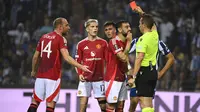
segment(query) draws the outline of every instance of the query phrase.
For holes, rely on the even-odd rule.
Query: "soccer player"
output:
[[[67,42],[65,38],[62,35],[66,34],[70,29],[69,25],[67,20],[63,18],[56,18],[53,23],[54,31],[49,33],[42,36],[39,41],[35,52],[32,61],[32,69],[31,76],[35,76],[37,74],[36,78],[35,85],[33,92],[33,96],[31,104],[29,108],[28,107],[28,112],[36,112],[39,105],[42,100],[46,99],[47,104],[46,102],[47,107],[46,108],[46,112],[54,112],[55,105],[58,100],[60,88],[61,74],[61,56],[63,56],[64,60],[73,65],[81,69],[86,72],[90,72],[91,71],[87,69],[87,66],[84,66],[76,62],[69,54],[67,48]]]
[[[173,55],[166,45],[163,41],[159,40],[159,46],[158,44],[159,52],[161,52],[167,59],[167,61],[165,65],[158,74],[158,79],[160,79],[164,74],[172,65],[174,63],[174,59],[175,60]],[[131,101],[129,111],[130,112],[136,111],[135,110],[138,103],[138,98],[136,96],[136,89],[134,86],[132,89],[131,87],[130,94],[130,103]],[[138,40],[138,38],[135,38],[131,43],[131,47],[129,53],[133,53],[134,52],[136,48],[136,44]],[[156,71],[158,68],[158,66],[156,66]],[[158,55],[157,56],[158,58]]]
[[[85,65],[87,65],[92,72],[93,70],[93,73],[84,72],[83,73],[81,69],[77,69],[77,70],[79,77],[78,93],[77,95],[80,99],[80,112],[86,112],[87,105],[88,101],[88,97],[92,96],[91,95],[91,90],[93,90],[94,96],[97,99],[100,106],[102,112],[105,112],[106,106],[105,91],[104,80],[103,82],[104,74],[104,70],[105,60],[107,48],[108,45],[106,41],[97,36],[98,30],[98,21],[95,19],[89,19],[89,20],[85,22],[85,25],[88,36],[77,44],[77,53],[75,57],[76,57],[77,62],[82,63]]]
[[[106,112],[114,112],[112,111],[116,110],[116,112],[123,112],[124,104],[124,103],[127,98],[127,90],[126,85],[125,74],[128,70],[127,65],[128,57],[128,53],[129,51],[132,38],[131,28],[129,22],[125,21],[119,21],[116,26],[117,26],[117,29],[118,33],[115,37],[115,32],[114,25],[112,24],[105,24],[104,27],[105,34],[109,37],[107,38],[112,38],[109,42],[107,58],[106,74],[104,79],[105,81],[106,97],[107,103]],[[110,26],[110,32],[109,34],[106,30],[108,27],[108,30]]]

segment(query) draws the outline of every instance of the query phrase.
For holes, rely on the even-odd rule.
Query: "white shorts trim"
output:
[[[80,80],[78,87],[77,96],[80,97],[82,96],[89,97],[91,96],[91,91],[93,90],[94,97],[97,98],[105,97],[105,88],[104,81],[90,82],[81,82]]]

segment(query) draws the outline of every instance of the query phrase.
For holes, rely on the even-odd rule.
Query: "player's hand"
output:
[[[137,6],[134,11],[140,14],[141,15],[145,14],[144,13],[144,12],[141,8],[140,6]]]
[[[129,78],[127,84],[130,88],[131,87],[134,85],[135,79],[133,78]]]
[[[161,77],[163,76],[163,73],[162,72],[158,72],[158,80],[162,78]]]
[[[35,77],[36,76],[36,72],[34,71],[31,72],[31,77]]]
[[[81,82],[85,82],[86,81],[83,75],[79,75],[79,79]]]
[[[89,72],[91,73],[93,72],[88,69],[89,67],[85,65],[82,65],[81,69],[85,72]]]
[[[131,31],[129,31],[126,37],[127,41],[131,42],[132,40],[132,35]]]

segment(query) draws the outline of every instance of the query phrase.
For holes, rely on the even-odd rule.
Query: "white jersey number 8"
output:
[[[47,53],[47,57],[49,58],[52,51],[51,50],[51,42],[53,41],[49,41],[47,45],[46,45],[44,49],[44,41],[42,41],[41,46],[41,58],[44,51],[45,52]]]

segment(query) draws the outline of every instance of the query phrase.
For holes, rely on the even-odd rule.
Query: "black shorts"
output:
[[[139,71],[135,80],[136,88],[137,92],[137,96],[149,97],[153,97],[155,93],[155,89],[157,81],[157,77],[158,77],[157,71],[155,66],[154,65],[152,70],[150,67],[141,67]]]

